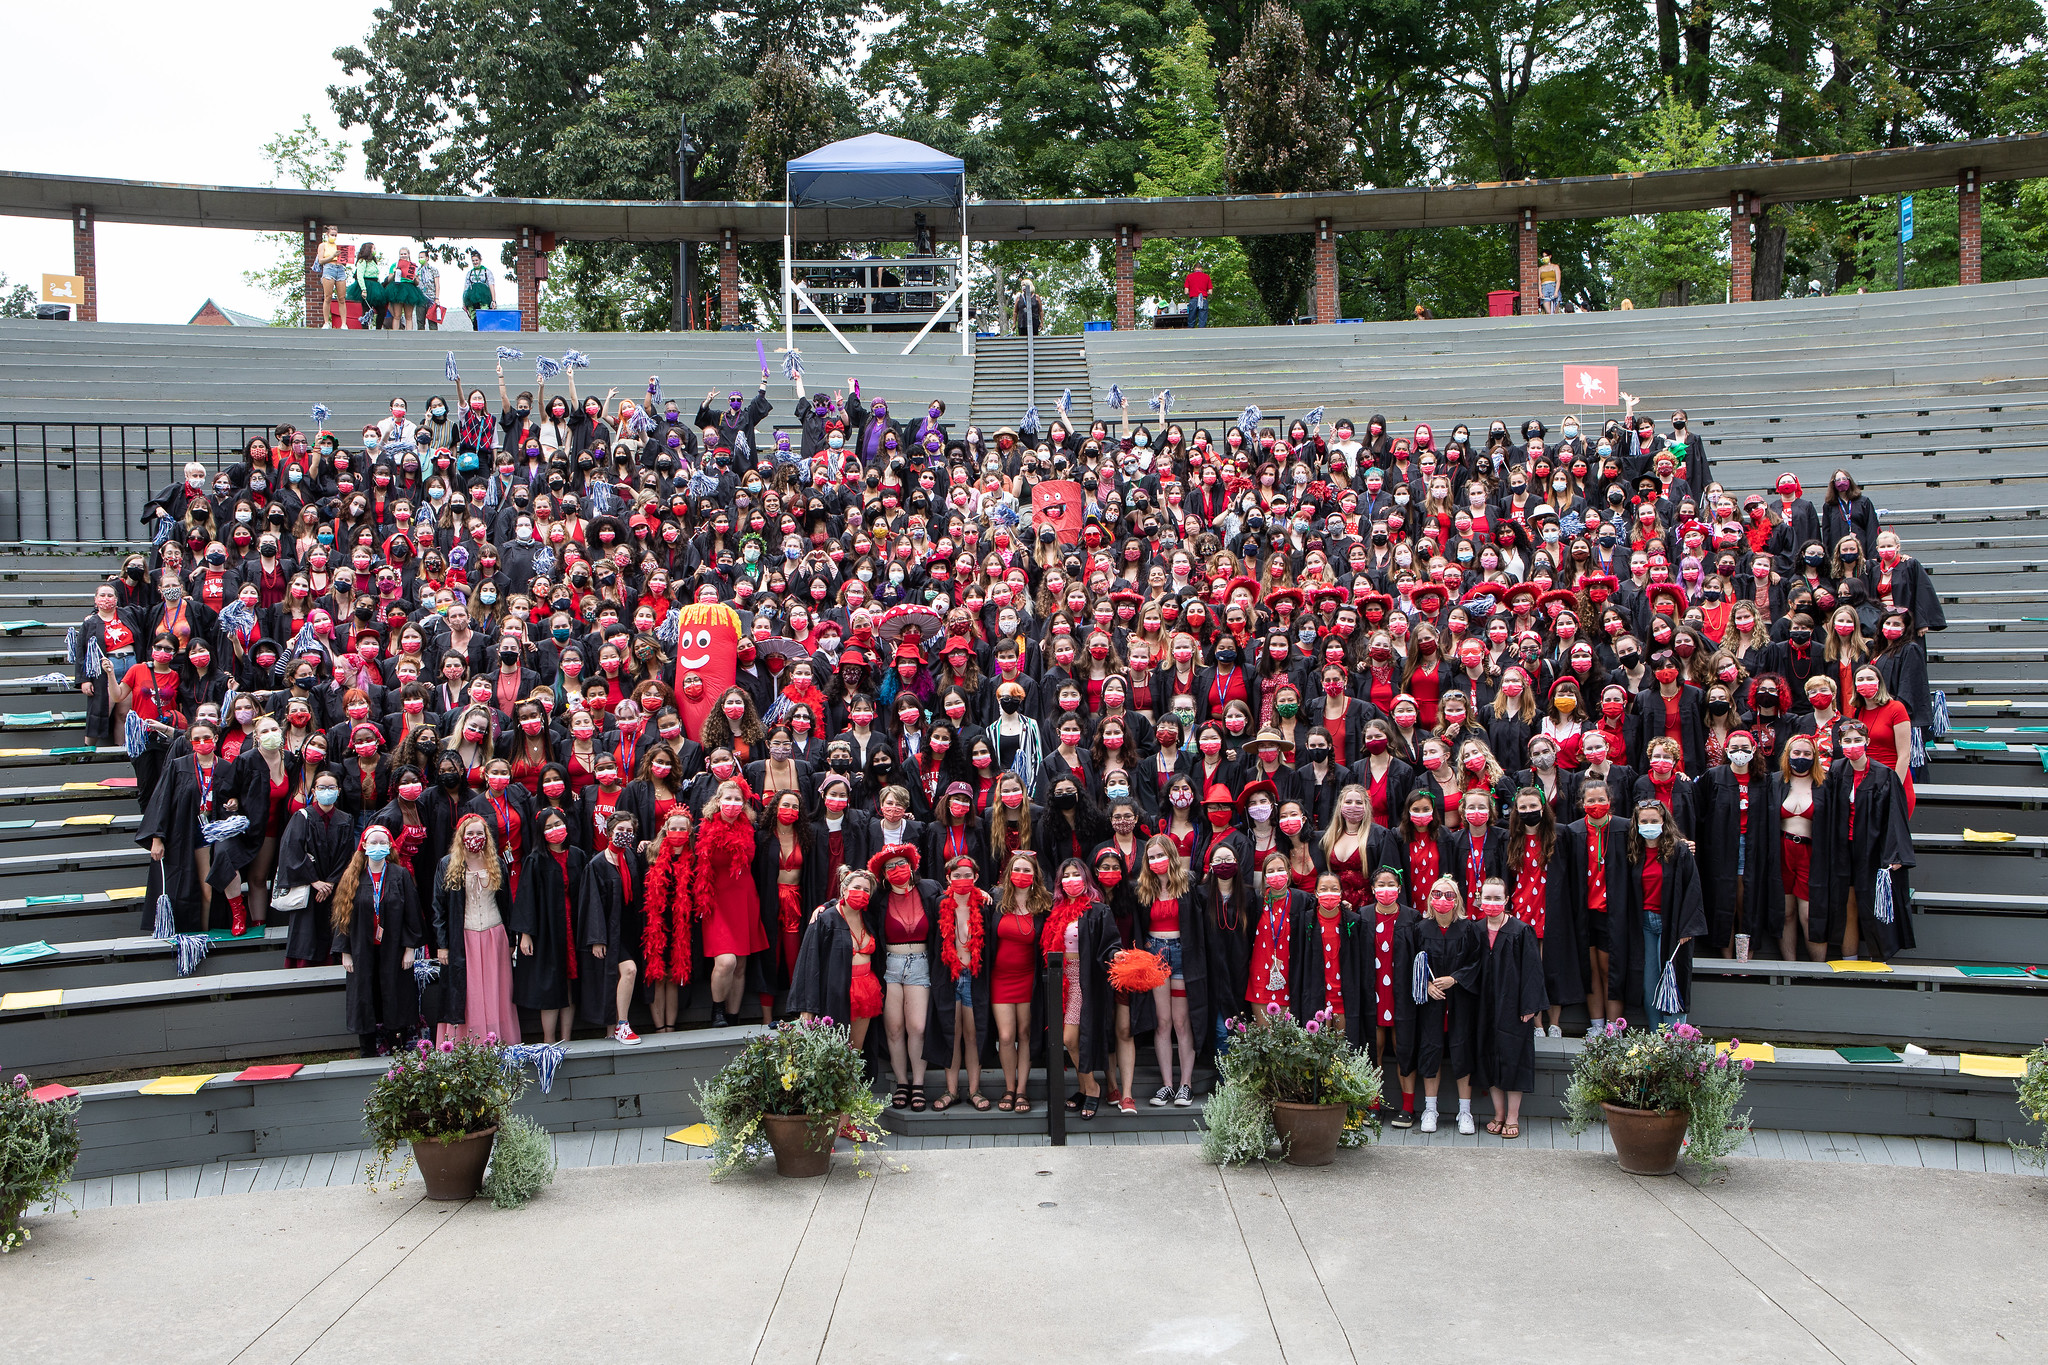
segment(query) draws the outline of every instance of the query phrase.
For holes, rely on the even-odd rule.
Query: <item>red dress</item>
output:
[[[1374,1021],[1378,1026],[1391,1027],[1394,1023],[1394,984],[1393,980],[1394,934],[1398,914],[1377,912],[1374,916],[1374,954],[1373,979]]]
[[[991,990],[991,1002],[997,1004],[1030,1004],[1033,997],[1038,936],[1032,914],[1004,913],[997,917],[997,946]]]
[[[1547,908],[1547,891],[1548,869],[1543,862],[1540,836],[1532,831],[1525,838],[1520,867],[1516,870],[1515,885],[1511,908],[1514,916],[1529,925],[1540,941],[1545,935]]]
[[[1269,1004],[1277,1004],[1284,1010],[1289,1004],[1288,978],[1290,951],[1290,937],[1287,927],[1287,902],[1283,900],[1265,906],[1254,938],[1246,994],[1247,1004],[1262,1010]]]
[[[1338,876],[1345,904],[1362,907],[1370,898],[1367,874],[1364,866],[1365,848],[1365,839],[1360,837],[1349,859],[1342,859],[1332,855],[1329,866]]]
[[[730,955],[743,957],[769,949],[752,871],[755,831],[745,820],[729,821],[716,814],[700,826],[698,851],[700,883],[707,891],[703,951],[707,957]]]

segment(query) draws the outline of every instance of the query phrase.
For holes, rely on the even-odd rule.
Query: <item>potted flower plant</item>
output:
[[[493,1038],[434,1044],[424,1039],[392,1056],[390,1067],[373,1085],[365,1106],[365,1127],[376,1149],[369,1180],[373,1188],[389,1169],[392,1155],[401,1142],[411,1144],[411,1161],[418,1166],[430,1200],[468,1200],[478,1193],[499,1125],[527,1086],[523,1070],[506,1063],[505,1048]],[[402,1166],[392,1182],[394,1187],[404,1177]]]
[[[63,1197],[63,1187],[69,1181],[80,1150],[76,1119],[81,1106],[75,1095],[43,1101],[35,1098],[26,1075],[15,1075],[11,1084],[0,1088],[0,1253],[8,1252],[30,1239],[30,1231],[19,1224],[26,1208]]]
[[[2015,1083],[2018,1103],[2030,1123],[2048,1132],[2048,1043],[2025,1054],[2025,1072]],[[2018,1156],[2037,1166],[2048,1166],[2048,1142],[2033,1145],[2015,1139],[2010,1145]]]
[[[869,1083],[860,1054],[852,1048],[848,1028],[823,1017],[815,1021],[791,1021],[754,1037],[707,1083],[699,1083],[697,1097],[702,1116],[714,1131],[711,1174],[714,1180],[755,1164],[772,1149],[779,1174],[791,1178],[826,1174],[835,1137],[846,1133],[857,1143],[879,1139],[882,1104]]]
[[[1663,1025],[1654,1030],[1630,1029],[1618,1018],[1585,1044],[1574,1061],[1566,1101],[1568,1130],[1576,1136],[1598,1117],[1604,1117],[1622,1170],[1633,1174],[1662,1176],[1675,1172],[1681,1153],[1702,1172],[1713,1171],[1746,1141],[1750,1127],[1747,1114],[1736,1115],[1752,1060],[1733,1060],[1734,1039],[1723,1053],[1696,1028],[1685,1023]]]
[[[1219,1083],[1204,1107],[1203,1158],[1215,1164],[1233,1164],[1265,1159],[1274,1141],[1282,1142],[1286,1162],[1307,1166],[1330,1164],[1338,1147],[1361,1147],[1380,1131],[1375,1111],[1381,1099],[1382,1078],[1366,1052],[1351,1045],[1327,1008],[1305,1023],[1273,1004],[1265,1013],[1227,1022],[1228,1044],[1217,1058]]]

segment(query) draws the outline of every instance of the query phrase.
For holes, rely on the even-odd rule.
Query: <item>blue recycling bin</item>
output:
[[[516,332],[520,330],[520,313],[518,309],[482,309],[476,313],[476,331],[493,331]]]

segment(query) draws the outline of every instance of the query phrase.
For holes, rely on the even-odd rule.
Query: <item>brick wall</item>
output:
[[[1756,206],[1752,195],[1745,191],[1736,191],[1731,210],[1731,264],[1730,268],[1731,302],[1752,302],[1753,292],[1754,245],[1753,218]]]
[[[1519,273],[1520,307],[1523,315],[1535,315],[1540,311],[1538,273],[1541,264],[1539,247],[1538,218],[1533,209],[1525,209],[1517,222],[1516,231]]]
[[[310,328],[320,328],[326,324],[327,312],[324,300],[324,284],[320,276],[317,251],[323,232],[322,225],[315,220],[308,220],[303,232],[304,266],[304,292],[303,309],[304,325]]]
[[[1319,324],[1334,324],[1338,316],[1337,234],[1330,228],[1327,218],[1318,221],[1315,239],[1314,270],[1315,300],[1315,321]]]
[[[1965,170],[1959,179],[1959,283],[1966,285],[1980,284],[1982,279],[1981,210],[1977,171]]]
[[[1118,330],[1133,330],[1136,325],[1136,308],[1134,274],[1136,253],[1140,243],[1140,235],[1134,226],[1118,225],[1114,253],[1115,279],[1114,327]]]
[[[735,233],[729,229],[722,232],[719,261],[720,308],[719,321],[722,328],[732,329],[741,325],[740,284],[740,267]]]
[[[520,327],[522,331],[535,332],[539,331],[539,282],[535,270],[535,262],[539,249],[539,231],[532,228],[522,228],[515,256],[515,273],[520,315]]]
[[[82,278],[82,300],[75,311],[75,321],[97,321],[96,250],[94,232],[94,214],[88,206],[78,206],[74,211],[73,227],[74,273]]]

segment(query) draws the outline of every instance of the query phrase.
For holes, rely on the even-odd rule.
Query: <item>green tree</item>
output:
[[[345,147],[326,138],[307,114],[296,127],[274,137],[264,144],[261,152],[273,171],[266,185],[322,190],[332,188],[348,162]],[[306,272],[303,240],[299,233],[262,233],[256,240],[273,253],[268,264],[243,273],[244,282],[270,296],[275,302],[270,324],[277,326],[301,326],[304,322]]]
[[[1141,166],[1136,177],[1136,193],[1150,197],[1222,194],[1226,187],[1223,128],[1215,96],[1215,75],[1208,59],[1211,39],[1205,23],[1196,16],[1155,63],[1155,96],[1140,113],[1144,132]],[[1258,294],[1252,286],[1243,247],[1235,237],[1149,239],[1140,244],[1133,282],[1138,292],[1172,304],[1183,297],[1185,274],[1198,267],[1212,279],[1211,320],[1215,325],[1244,325],[1264,320]]]
[[[34,318],[39,299],[37,290],[26,284],[9,285],[7,276],[0,271],[0,318]]]
[[[1721,302],[1725,270],[1726,221],[1720,213],[1697,211],[1645,215],[1614,221],[1608,234],[1615,288],[1640,303],[1655,300],[1682,304],[1694,301]],[[1726,136],[1696,107],[1678,96],[1673,85],[1667,82],[1663,100],[1642,120],[1634,153],[1623,160],[1623,168],[1632,174],[1721,164],[1727,157]]]
[[[1317,73],[1300,16],[1273,0],[1266,0],[1227,72],[1224,119],[1230,189],[1239,194],[1276,194],[1330,189],[1336,186],[1345,143],[1340,107],[1327,81]],[[1243,242],[1251,277],[1269,319],[1280,323],[1294,318],[1306,292],[1314,248],[1313,238],[1305,233],[1247,238]]]

